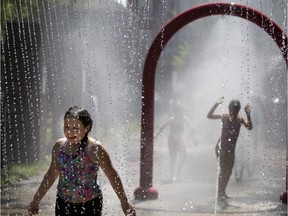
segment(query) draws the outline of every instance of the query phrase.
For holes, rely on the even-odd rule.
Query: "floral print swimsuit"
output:
[[[65,154],[64,148],[67,143],[67,140],[61,148],[57,159],[57,163],[59,171],[59,179],[57,188],[57,192],[60,197],[67,202],[78,203],[83,203],[90,200],[95,198],[101,194],[101,190],[97,180],[97,171],[99,170],[99,166],[96,163],[92,162],[84,150],[80,150],[78,155],[76,157]]]

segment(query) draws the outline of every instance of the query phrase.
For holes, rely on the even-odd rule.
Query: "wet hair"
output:
[[[241,108],[241,104],[239,100],[235,99],[233,101],[232,99],[230,103],[229,104],[229,109],[231,109],[231,108],[238,112],[239,112],[240,108]]]
[[[64,118],[69,117],[74,117],[80,120],[82,124],[86,127],[89,125],[92,127],[93,122],[91,116],[88,111],[82,108],[75,106],[71,107],[65,112]]]
[[[88,134],[91,130],[93,124],[93,120],[92,120],[91,116],[87,110],[76,106],[72,106],[74,107],[71,107],[65,112],[64,119],[67,117],[74,117],[81,121],[81,122],[85,128],[90,125],[89,131],[87,131],[85,135],[81,141],[80,146],[78,151],[80,151],[84,149],[86,144],[88,141]]]

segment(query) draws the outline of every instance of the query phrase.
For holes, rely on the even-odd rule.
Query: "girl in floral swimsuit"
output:
[[[101,190],[97,180],[97,174],[100,166],[108,178],[121,203],[122,209],[125,215],[136,215],[135,211],[128,201],[120,178],[111,161],[109,154],[100,142],[88,136],[93,124],[90,114],[84,109],[76,107],[72,107],[65,113],[64,120],[64,133],[65,137],[58,140],[53,147],[51,164],[31,202],[28,207],[28,211],[29,215],[38,214],[39,210],[39,205],[41,200],[59,176],[55,209],[55,215],[59,216],[70,215],[78,215],[101,216],[103,199]]]

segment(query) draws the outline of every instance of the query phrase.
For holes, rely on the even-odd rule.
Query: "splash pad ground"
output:
[[[159,198],[156,200],[151,200],[140,202],[133,202],[136,208],[139,216],[182,216],[214,215],[215,206],[216,166],[211,166],[215,160],[214,147],[210,145],[198,145],[195,149],[190,148],[188,152],[189,156],[182,179],[178,181],[169,182],[167,177],[168,169],[168,151],[164,148],[155,148],[155,168],[154,181],[159,193]],[[279,201],[279,195],[285,186],[282,173],[285,162],[284,154],[279,154],[280,149],[273,149],[265,152],[265,154],[274,159],[273,163],[278,165],[274,167],[274,172],[267,175],[268,180],[256,174],[249,179],[245,179],[241,182],[236,182],[232,175],[227,191],[232,198],[228,201],[230,206],[216,213],[225,216],[231,215],[236,216],[244,215],[249,216],[273,216],[286,215],[286,206]],[[1,215],[26,215],[26,206],[31,199],[43,176],[39,174],[39,176],[17,183],[12,188],[1,189]],[[121,209],[117,198],[113,190],[108,182],[104,180],[102,184],[104,195],[104,202],[103,216],[122,215]],[[39,216],[48,216],[54,215],[54,208],[56,185],[54,184],[52,188],[43,200]],[[139,158],[130,156],[135,154],[136,149],[131,148],[127,158],[128,162],[139,167]],[[134,185],[128,188],[126,180],[124,180],[127,190],[128,195],[132,200]],[[138,175],[135,175],[135,179],[130,179],[131,184],[137,185],[138,181]],[[203,157],[207,159],[203,164]]]

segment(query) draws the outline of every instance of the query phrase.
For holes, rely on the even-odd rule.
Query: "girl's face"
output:
[[[80,120],[74,117],[66,117],[64,120],[64,134],[67,140],[72,144],[76,144],[80,142],[83,138],[88,130],[84,126]]]

